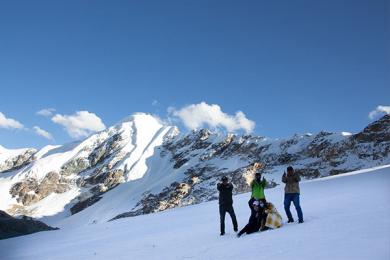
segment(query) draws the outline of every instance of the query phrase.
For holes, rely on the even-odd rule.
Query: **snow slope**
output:
[[[257,258],[270,259],[390,259],[390,165],[305,182],[301,184],[301,201],[305,220],[304,224],[285,224],[282,228],[236,238],[231,226],[230,220],[227,216],[227,234],[223,237],[219,237],[219,221],[217,200],[192,206],[178,208],[157,213],[74,228],[65,228],[57,231],[43,232],[21,237],[0,241],[1,259],[180,259],[253,259]],[[249,210],[247,204],[250,194],[246,193],[234,197],[234,204],[240,228],[244,226],[249,216]],[[283,187],[279,186],[273,189],[266,190],[267,199],[275,204],[280,213],[284,216],[283,204]]]

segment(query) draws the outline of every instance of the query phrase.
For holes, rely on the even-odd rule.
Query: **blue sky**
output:
[[[47,144],[61,144],[80,138],[64,130],[64,125],[51,119],[58,113],[60,119],[67,120],[79,111],[89,111],[89,115],[107,127],[137,111],[153,113],[166,119],[168,107],[175,107],[177,112],[202,102],[208,105],[217,104],[226,117],[235,120],[236,111],[242,111],[248,120],[255,122],[254,134],[272,137],[288,137],[295,133],[316,132],[321,130],[358,132],[371,121],[368,114],[381,104],[387,109],[390,104],[390,1],[312,1],[180,1],[1,1],[0,6],[0,111],[3,116],[3,127],[0,126],[0,145],[10,148],[21,147],[41,147]],[[52,134],[54,141],[38,136],[33,129],[35,125]],[[51,117],[38,116],[36,112],[45,108],[55,108]],[[14,127],[12,119],[22,124],[23,128]]]

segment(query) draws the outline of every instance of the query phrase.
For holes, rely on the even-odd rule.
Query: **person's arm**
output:
[[[285,178],[286,182],[284,183],[291,183],[296,182],[295,179],[295,174],[289,174],[287,172]]]
[[[287,183],[287,179],[285,171],[282,177],[282,181],[283,183]]]
[[[263,176],[262,183],[263,188],[265,188],[267,184],[267,182],[265,178]]]
[[[218,183],[217,186],[218,191],[221,191],[222,190],[222,186],[221,183]]]
[[[232,191],[233,190],[233,186],[232,183],[229,183],[228,187],[227,187],[229,191]]]
[[[296,182],[300,182],[301,181],[301,177],[300,177],[299,173],[295,173],[294,178],[294,179]]]

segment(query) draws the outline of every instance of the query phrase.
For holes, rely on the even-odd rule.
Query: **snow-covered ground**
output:
[[[62,229],[57,231],[42,232],[30,235],[0,241],[0,259],[7,259],[317,259],[390,259],[390,165],[384,166],[301,183],[301,202],[305,220],[304,224],[286,224],[279,229],[247,235],[237,238],[232,230],[230,219],[227,215],[227,235],[219,237],[219,218],[217,201],[174,209],[154,214],[146,215],[109,222]],[[249,216],[249,210],[247,204],[250,194],[247,193],[234,197],[234,205],[241,229],[246,223]],[[283,208],[283,187],[279,186],[273,189],[266,190],[267,199],[275,204],[280,213],[285,216]],[[292,211],[295,216],[295,210],[292,205]]]

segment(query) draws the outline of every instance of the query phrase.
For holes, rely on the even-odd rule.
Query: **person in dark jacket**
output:
[[[300,204],[300,192],[299,183],[301,179],[299,175],[299,174],[294,171],[293,167],[289,166],[287,169],[287,175],[285,172],[282,177],[282,182],[286,184],[285,187],[285,191],[284,206],[286,214],[288,219],[288,223],[290,223],[294,222],[290,209],[291,202],[293,202],[297,212],[299,223],[303,223],[303,215],[302,210]]]
[[[233,207],[233,201],[232,197],[233,185],[229,182],[227,177],[223,176],[221,180],[222,180],[222,182],[217,184],[217,188],[219,192],[219,202],[220,224],[220,234],[221,236],[225,234],[225,218],[226,212],[228,212],[232,220],[234,231],[238,231],[238,226],[236,216]]]
[[[253,210],[249,219],[249,221],[247,225],[237,234],[237,237],[240,237],[243,233],[250,234],[259,231],[262,226],[262,225],[264,222],[264,215],[260,209],[260,201],[255,200],[252,205],[253,209]]]

